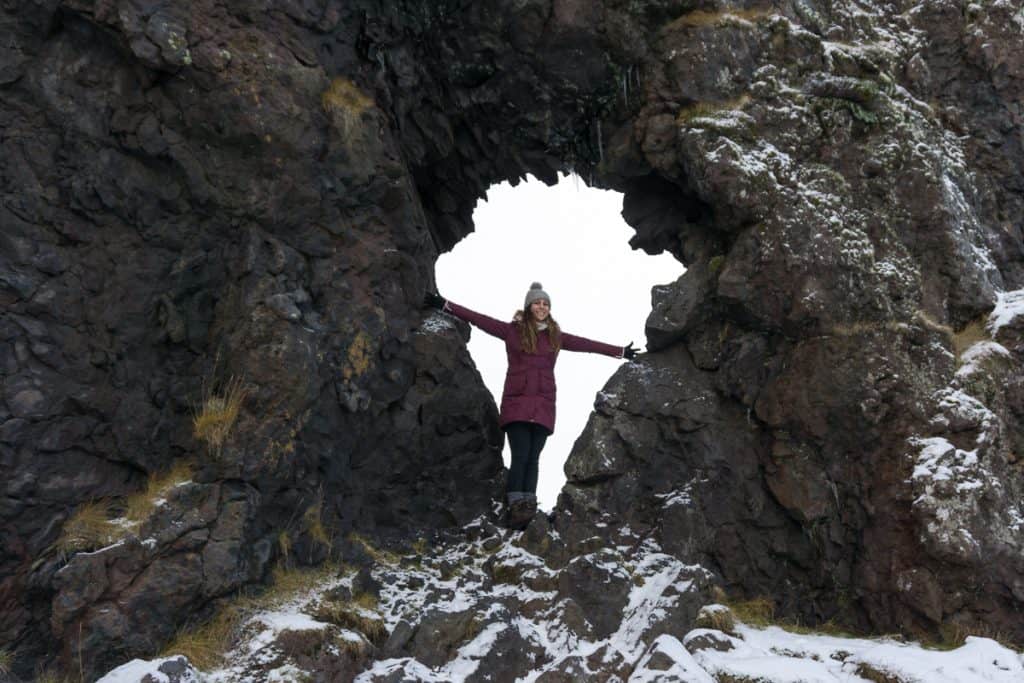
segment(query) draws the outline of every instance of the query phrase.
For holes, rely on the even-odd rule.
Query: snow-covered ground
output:
[[[779,683],[831,683],[843,681],[898,681],[902,683],[968,683],[985,681],[1014,682],[1024,681],[1024,658],[991,639],[968,637],[964,645],[954,650],[942,651],[926,649],[915,643],[907,643],[884,639],[860,639],[790,633],[778,627],[756,628],[741,624],[736,627],[736,637],[704,629],[693,630],[683,638],[682,645],[695,650],[693,657],[702,670],[717,680],[729,675],[734,680]],[[696,649],[695,644],[708,635],[732,647],[726,652],[712,648]]]
[[[612,673],[608,680],[634,683],[659,681],[797,683],[837,682],[956,683],[1024,681],[1024,657],[990,639],[970,638],[958,650],[938,651],[891,639],[870,639],[798,634],[775,627],[759,628],[739,623],[727,633],[705,628],[692,629],[672,620],[680,605],[704,579],[704,569],[683,564],[646,541],[627,557],[609,547],[570,562],[583,561],[624,587],[627,596],[615,629],[604,638],[585,638],[567,623],[562,573],[520,545],[522,534],[505,532],[445,546],[415,557],[385,558],[363,577],[380,586],[376,600],[347,603],[369,621],[387,629],[374,642],[350,622],[323,620],[324,606],[341,594],[355,597],[354,570],[264,608],[254,608],[238,630],[243,637],[231,647],[219,669],[202,672],[182,669],[182,659],[135,660],[107,674],[99,683],[137,683],[147,675],[156,683],[318,680],[307,676],[337,661],[360,662],[352,673],[360,683],[390,680],[415,681],[460,681],[482,676],[517,649],[532,664],[521,670],[518,681],[541,681],[548,672],[560,675],[559,680],[589,680],[599,672]],[[443,624],[461,619],[474,624],[441,642],[448,653],[393,645],[396,632],[448,628]],[[284,639],[287,634],[313,639],[318,658],[297,656]]]

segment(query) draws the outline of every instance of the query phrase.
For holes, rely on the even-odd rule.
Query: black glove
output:
[[[624,347],[622,357],[628,360],[632,360],[638,353],[638,350],[633,348],[633,344],[631,341],[628,346]]]
[[[424,306],[437,309],[438,310],[442,310],[447,303],[445,299],[435,292],[426,292],[424,299]]]

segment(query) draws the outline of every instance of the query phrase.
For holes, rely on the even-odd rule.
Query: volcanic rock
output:
[[[0,7],[0,180],[0,459],[5,475],[0,505],[0,639],[16,652],[14,673],[24,678],[52,664],[86,679],[137,656],[152,656],[176,630],[207,617],[217,600],[265,584],[275,566],[320,563],[364,532],[405,541],[486,516],[503,489],[497,411],[466,351],[467,326],[420,308],[438,255],[472,232],[472,209],[493,183],[571,171],[593,185],[621,191],[637,249],[671,253],[689,268],[679,281],[655,289],[648,326],[650,353],[620,368],[605,387],[566,467],[569,479],[553,523],[526,544],[585,582],[609,579],[616,590],[594,597],[557,584],[590,627],[607,634],[623,606],[624,576],[598,564],[601,552],[649,541],[687,566],[702,564],[734,596],[772,596],[781,613],[810,624],[838,617],[865,629],[932,634],[944,623],[973,624],[1024,640],[1022,471],[1024,230],[1019,6],[950,0],[864,7],[811,0],[760,7],[726,2],[342,2],[254,4],[13,0]],[[193,472],[139,510],[137,493],[187,462]]]

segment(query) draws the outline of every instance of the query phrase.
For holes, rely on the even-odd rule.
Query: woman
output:
[[[523,310],[517,313],[512,322],[502,322],[453,303],[434,293],[426,295],[426,304],[453,314],[505,342],[508,360],[508,366],[500,408],[500,425],[507,434],[512,456],[507,486],[508,504],[508,527],[523,528],[532,518],[536,510],[536,490],[539,456],[547,438],[554,431],[556,390],[554,368],[560,350],[599,353],[618,358],[632,359],[637,354],[631,343],[626,347],[619,347],[564,333],[550,315],[551,299],[539,283],[534,282],[525,297]]]

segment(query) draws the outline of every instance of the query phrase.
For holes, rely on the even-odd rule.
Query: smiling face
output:
[[[550,303],[545,299],[540,299],[533,301],[530,305],[530,309],[533,319],[539,322],[543,322],[548,318],[550,311]]]

